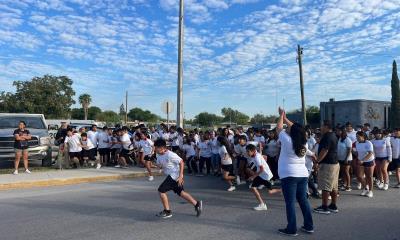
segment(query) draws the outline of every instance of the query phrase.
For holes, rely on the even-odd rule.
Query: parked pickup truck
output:
[[[14,130],[18,128],[19,121],[23,121],[26,123],[26,127],[30,132],[33,138],[28,142],[29,147],[28,150],[29,156],[29,160],[41,160],[43,166],[51,166],[52,162],[52,150],[48,131],[44,116],[43,114],[31,114],[9,113],[0,113],[0,161],[13,160],[15,156],[14,147],[14,138],[13,134]]]

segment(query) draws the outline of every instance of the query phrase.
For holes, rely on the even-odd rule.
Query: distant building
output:
[[[321,122],[325,120],[330,120],[334,126],[337,124],[344,124],[347,122],[351,122],[353,126],[362,125],[365,123],[369,123],[372,128],[376,126],[380,128],[389,128],[389,116],[391,103],[388,101],[362,100],[364,99],[352,100],[336,101],[332,99],[328,102],[320,102]]]

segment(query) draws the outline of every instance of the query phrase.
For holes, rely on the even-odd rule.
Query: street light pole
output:
[[[303,75],[302,64],[302,59],[303,49],[298,44],[297,55],[298,53],[297,61],[298,59],[300,77],[300,82],[301,96],[302,108],[303,122],[304,126],[307,125],[306,112],[305,106],[304,91]]]
[[[179,31],[178,52],[178,76],[177,97],[177,126],[182,127],[183,127],[183,54],[184,26],[184,0],[180,0],[179,21]]]

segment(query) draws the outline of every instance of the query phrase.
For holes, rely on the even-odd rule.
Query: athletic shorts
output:
[[[221,169],[226,172],[229,172],[229,176],[235,176],[234,173],[234,171],[233,164],[228,164],[230,165],[221,165]]]
[[[165,193],[172,190],[175,193],[179,196],[181,196],[181,192],[185,190],[184,189],[183,186],[179,186],[177,181],[176,181],[170,176],[168,176],[160,186],[159,185],[158,192],[163,193]]]
[[[376,164],[375,163],[374,161],[369,161],[371,162],[363,162],[362,165],[364,167],[372,167]]]
[[[393,164],[395,169],[400,168],[400,159],[393,159]]]
[[[69,158],[71,159],[76,158],[80,159],[81,157],[81,152],[69,152]]]
[[[341,161],[339,160],[340,167],[341,166],[350,166],[352,162],[350,159],[350,161],[346,160],[347,161]]]
[[[84,158],[88,158],[90,160],[96,160],[95,151],[95,149],[91,149],[87,150],[83,149],[82,151],[82,155],[80,155]]]
[[[14,149],[15,153],[29,152],[28,151],[28,147],[23,147],[21,148],[16,148]]]
[[[110,153],[110,149],[108,148],[100,148],[98,149],[100,156],[104,156]]]
[[[120,157],[124,157],[126,159],[124,160],[129,160],[129,150],[125,149],[122,149],[120,155]]]
[[[260,186],[264,186],[268,189],[272,189],[272,184],[269,182],[271,181],[265,180],[259,176],[258,175],[255,179],[254,177],[253,183],[252,181],[251,187],[256,188]]]
[[[144,160],[147,161],[152,161],[152,155],[146,155],[145,157],[144,155]]]
[[[381,162],[386,161],[388,161],[388,157],[382,157],[384,158],[378,157],[377,158],[376,156],[375,161]]]
[[[339,164],[327,164],[322,163],[320,166],[318,173],[318,186],[320,190],[327,191],[327,192],[338,191],[338,180],[339,176],[340,168]]]

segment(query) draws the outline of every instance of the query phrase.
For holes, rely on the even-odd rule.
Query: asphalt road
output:
[[[94,183],[60,187],[5,191],[0,192],[0,239],[18,240],[22,239],[37,240],[54,240],[69,239],[91,240],[160,239],[164,240],[219,239],[233,240],[238,239],[291,239],[277,233],[277,229],[285,226],[286,222],[284,203],[281,195],[269,196],[264,192],[263,194],[269,208],[268,212],[256,212],[251,209],[256,204],[255,199],[246,187],[242,186],[237,192],[225,192],[226,186],[222,181],[214,177],[197,178],[187,176],[185,187],[195,197],[204,200],[204,214],[199,218],[195,217],[193,207],[185,203],[172,193],[169,195],[174,216],[165,220],[158,218],[154,215],[162,209],[156,189],[163,179],[158,176],[154,182],[148,182],[144,179],[102,183]],[[391,189],[387,192],[376,191],[373,199],[358,196],[359,192],[354,190],[349,193],[342,193],[339,204],[340,213],[328,216],[314,214],[315,232],[312,236],[300,233],[297,239],[333,239],[337,240],[352,239],[374,240],[379,239],[391,240],[400,239],[400,189]],[[317,200],[311,200],[314,207],[321,203]],[[298,211],[298,225],[301,226],[301,215]]]

